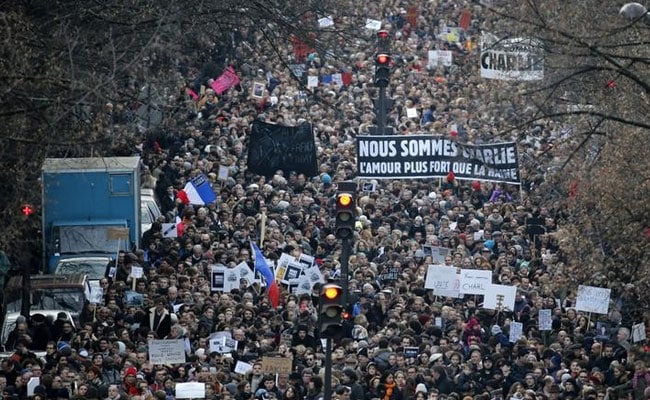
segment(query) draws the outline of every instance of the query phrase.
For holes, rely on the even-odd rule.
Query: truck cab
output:
[[[68,312],[77,323],[80,314],[86,302],[90,300],[91,292],[90,282],[85,274],[76,273],[65,275],[31,275],[30,280],[30,310],[60,310]],[[4,311],[6,315],[17,312],[21,312],[23,285],[22,276],[15,276],[9,279],[5,288],[4,303]]]

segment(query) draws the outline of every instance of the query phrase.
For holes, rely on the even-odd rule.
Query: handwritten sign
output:
[[[132,266],[130,275],[132,278],[139,279],[143,277],[144,276],[144,272],[143,267]]]
[[[466,294],[485,295],[489,290],[492,284],[492,271],[488,270],[484,270],[462,269],[460,276],[460,293]]]
[[[150,360],[152,364],[174,364],[183,363],[186,361],[185,354],[185,343],[184,339],[161,339],[159,340],[153,339],[148,341],[149,360]]]
[[[580,285],[578,288],[578,293],[576,301],[576,310],[601,314],[607,314],[608,312],[611,289],[588,286]]]
[[[514,343],[518,341],[522,336],[523,330],[523,324],[520,322],[511,322],[510,325],[509,338],[509,342]]]
[[[268,357],[264,356],[262,359],[262,369],[263,373],[268,374],[290,374],[292,371],[292,358],[282,357]]]
[[[500,311],[510,311],[514,310],[515,298],[517,287],[508,285],[491,284],[485,294],[483,308],[491,310],[499,310],[499,304],[498,297],[502,296],[501,298]]]
[[[642,321],[641,323],[633,325],[632,328],[632,338],[634,343],[637,343],[646,340],[645,324]]]
[[[460,276],[456,267],[451,267],[440,265],[429,265],[425,281],[425,288],[433,290],[435,295],[439,296],[459,298]]]
[[[538,314],[539,328],[540,331],[548,331],[552,330],[552,313],[551,309],[540,309]]]

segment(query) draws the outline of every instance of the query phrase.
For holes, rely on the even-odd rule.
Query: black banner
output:
[[[304,123],[299,126],[284,126],[271,124],[255,120],[252,125],[248,155],[248,168],[251,172],[270,177],[279,169],[283,170],[287,177],[289,170],[304,174],[308,177],[312,177],[318,174],[316,151],[311,123]]]
[[[520,184],[516,144],[512,142],[480,145],[468,145],[460,144],[453,140],[441,137],[408,135],[410,136],[357,136],[357,177],[380,179],[445,177],[451,170],[457,179],[504,182],[514,184]]]

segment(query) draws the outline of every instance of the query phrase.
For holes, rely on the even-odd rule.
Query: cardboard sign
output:
[[[108,227],[107,230],[107,238],[111,240],[120,239],[127,239],[128,241],[129,235],[129,228],[127,227]]]
[[[292,358],[282,357],[271,357],[263,356],[262,359],[262,369],[263,373],[268,374],[290,374],[292,371]]]

